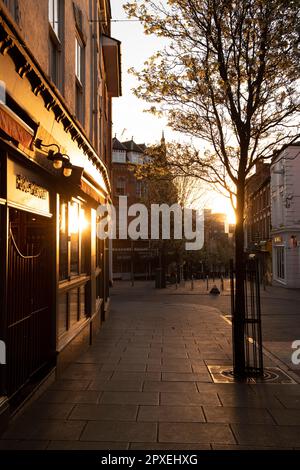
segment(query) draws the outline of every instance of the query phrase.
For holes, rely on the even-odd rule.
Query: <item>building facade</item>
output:
[[[233,227],[227,223],[227,216],[223,213],[213,213],[211,209],[204,209],[204,247],[201,251],[202,263],[202,272],[209,275],[212,274],[223,274],[229,270],[229,262],[233,255],[233,238],[231,232]]]
[[[300,169],[300,144],[295,144],[289,146],[284,150],[272,161],[271,168],[271,195],[272,217],[273,268],[273,284],[288,288],[300,288],[300,189],[299,185]]]
[[[246,181],[245,202],[245,237],[246,251],[255,254],[259,259],[261,280],[268,284],[272,283],[272,252],[271,229],[271,213],[270,164],[261,162],[256,165],[256,172]]]
[[[145,182],[136,178],[134,172],[134,165],[142,164],[147,157],[143,154],[146,148],[144,144],[137,145],[133,139],[129,141],[121,142],[115,137],[113,141],[112,163],[113,201],[116,208],[119,209],[119,196],[126,196],[128,207],[136,203],[141,203],[145,194],[146,188]],[[117,239],[113,241],[113,278],[122,280],[139,279],[151,279],[154,273],[155,250],[152,249],[150,240],[128,240]]]
[[[23,395],[43,377],[63,367],[83,348],[87,347],[107,314],[109,299],[109,248],[107,243],[97,238],[97,205],[111,200],[111,114],[112,98],[120,95],[120,43],[110,36],[110,2],[106,0],[5,0],[0,0],[0,79],[1,83],[0,112],[0,338],[6,346],[6,365],[0,365],[0,418],[7,415],[7,410],[16,406]]]

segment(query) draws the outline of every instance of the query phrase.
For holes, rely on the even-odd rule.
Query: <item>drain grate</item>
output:
[[[251,384],[258,383],[288,384],[296,384],[296,382],[285,372],[281,369],[276,367],[266,367],[264,370],[264,375],[255,377],[255,376],[244,378],[239,378],[235,377],[232,368],[228,366],[207,365],[208,368],[214,383],[247,383]]]

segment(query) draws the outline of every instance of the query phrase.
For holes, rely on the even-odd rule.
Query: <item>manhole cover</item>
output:
[[[254,383],[271,383],[294,384],[296,383],[289,375],[279,368],[274,367],[274,368],[269,367],[264,369],[264,373],[263,376],[255,376],[255,374],[251,374],[249,377],[241,378],[234,376],[233,370],[228,366],[219,366],[213,365],[211,366],[207,365],[213,380],[216,383],[231,383],[235,382]]]

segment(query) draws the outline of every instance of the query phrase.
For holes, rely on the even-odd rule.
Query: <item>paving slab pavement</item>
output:
[[[207,366],[214,365],[231,365],[231,325],[225,321],[223,313],[214,306],[198,302],[197,297],[172,295],[169,290],[156,291],[151,283],[142,283],[130,290],[125,283],[116,286],[112,291],[111,313],[89,350],[68,367],[43,395],[14,420],[0,441],[0,449],[57,449],[88,450],[143,449],[147,450],[206,449],[288,449],[300,447],[300,384],[276,384],[214,383]],[[277,365],[268,356],[265,361],[272,366]]]

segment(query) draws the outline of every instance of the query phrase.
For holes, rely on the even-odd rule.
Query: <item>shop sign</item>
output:
[[[16,174],[16,188],[19,190],[32,195],[40,199],[46,200],[47,198],[47,190],[46,190],[40,186],[35,183],[31,181],[26,177],[22,175],[18,174],[17,176]]]
[[[283,239],[282,236],[275,236],[273,241],[274,241],[275,244],[281,244],[283,243]]]
[[[40,177],[29,170],[16,163],[9,159],[8,162],[8,173],[7,196],[8,204],[21,209],[48,216],[50,215],[50,203],[49,192],[44,187]]]

